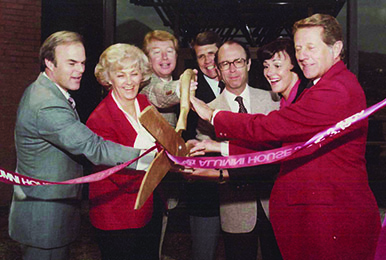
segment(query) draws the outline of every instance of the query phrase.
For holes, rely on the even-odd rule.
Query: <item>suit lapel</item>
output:
[[[38,78],[38,84],[42,86],[52,93],[59,99],[65,102],[68,107],[73,111],[75,116],[77,120],[80,120],[80,118],[78,113],[75,108],[74,110],[71,105],[67,99],[64,95],[59,89],[54,82],[53,82],[42,73],[41,73]]]
[[[196,97],[205,102],[205,103],[209,103],[210,102],[216,98],[214,93],[209,84],[206,80],[202,72],[200,71],[198,74],[198,80],[197,78],[198,86],[198,87],[196,91]]]
[[[223,93],[219,95],[219,100],[218,98],[219,103],[218,105],[219,109],[223,109],[229,111],[231,111],[231,109],[230,105],[229,105],[224,93],[223,91]]]
[[[261,103],[262,99],[262,97],[255,92],[254,89],[250,88],[250,96],[251,112],[249,113],[254,114],[262,111],[263,108]]]
[[[124,139],[122,140],[126,143],[129,141],[132,145],[134,144],[137,134],[137,133],[128,120],[125,115],[118,107],[112,97],[112,92],[111,90],[106,98],[106,105],[108,109],[109,113],[111,117],[114,122],[114,125],[117,135]]]
[[[227,111],[231,111],[231,109],[226,99],[225,94],[223,91],[215,100],[214,100],[210,103],[209,104],[210,107],[215,109],[219,109]]]
[[[268,105],[265,99],[266,98],[265,95],[256,89],[254,89],[251,87],[248,89],[250,90],[250,94],[251,114],[260,113],[262,113],[267,110],[267,108],[266,106]]]

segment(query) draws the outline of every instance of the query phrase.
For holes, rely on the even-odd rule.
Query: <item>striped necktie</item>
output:
[[[241,96],[237,96],[235,99],[236,103],[237,101],[239,105],[239,111],[237,112],[242,113],[248,113],[246,108],[245,107],[243,103],[243,98]]]
[[[68,100],[72,108],[75,110],[76,105],[75,100],[71,97],[69,97]]]

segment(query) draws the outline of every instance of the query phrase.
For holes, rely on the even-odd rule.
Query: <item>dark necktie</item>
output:
[[[72,108],[75,110],[75,105],[76,107],[75,100],[71,97],[69,97],[68,100]]]
[[[237,96],[235,99],[235,101],[237,101],[239,105],[239,111],[237,112],[242,113],[248,113],[246,108],[245,107],[243,103],[243,98],[241,96]]]
[[[222,93],[225,87],[225,83],[224,82],[220,80],[218,84],[218,86],[220,89],[220,93]]]
[[[310,80],[306,86],[306,88],[311,88],[314,84],[313,80]]]

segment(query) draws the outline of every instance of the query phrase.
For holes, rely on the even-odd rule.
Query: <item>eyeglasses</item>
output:
[[[218,64],[219,69],[222,70],[229,70],[232,63],[236,68],[242,68],[247,64],[247,60],[243,58],[238,58],[231,62],[227,61],[222,62]]]

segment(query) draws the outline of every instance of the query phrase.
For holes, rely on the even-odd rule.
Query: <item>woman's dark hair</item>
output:
[[[291,70],[300,76],[304,75],[303,74],[298,64],[296,59],[295,52],[294,44],[292,40],[287,38],[279,38],[265,45],[258,49],[257,53],[257,57],[260,63],[263,64],[265,60],[268,60],[272,58],[276,53],[285,52],[287,53],[290,58],[292,64],[294,68]]]

